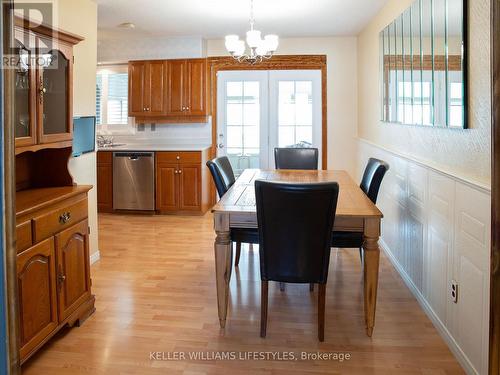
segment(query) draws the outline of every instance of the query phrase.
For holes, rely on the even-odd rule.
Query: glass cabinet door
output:
[[[72,63],[72,53],[70,48],[65,49],[63,45],[56,48],[43,55],[44,65],[39,67],[39,92],[40,102],[39,119],[40,139],[41,143],[59,142],[64,141],[71,140],[72,136],[72,120],[71,116],[72,86],[70,82]]]
[[[13,77],[14,81],[14,98],[13,102],[14,108],[14,128],[17,147],[22,146],[28,146],[36,143],[35,120],[35,103],[36,99],[35,94],[35,70],[32,65],[32,51],[28,47],[34,45],[34,36],[21,30],[15,30],[15,52],[17,56],[17,67]]]

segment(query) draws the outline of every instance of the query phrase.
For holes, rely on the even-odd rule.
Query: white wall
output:
[[[73,84],[73,112],[75,116],[95,115],[95,91],[97,56],[97,5],[91,0],[59,0],[54,2],[57,9],[58,19],[58,27],[66,31],[77,34],[86,39],[74,47],[74,54],[75,58]],[[96,190],[96,153],[90,153],[70,160],[69,169],[76,183],[80,184],[93,185],[94,187],[89,193],[89,224],[91,229],[90,240],[90,254],[94,256],[98,251],[97,197]]]
[[[283,55],[292,54],[321,54],[327,56],[328,92],[328,169],[345,169],[352,173],[356,170],[356,158],[357,114],[357,37],[332,37],[330,38],[291,38],[281,39],[278,53]],[[228,54],[224,46],[224,40],[207,40],[207,56],[227,56]]]
[[[129,38],[125,37],[120,39],[111,38],[99,39],[98,44],[98,63],[125,63],[131,60],[164,59],[193,58],[206,57],[206,42],[201,38],[192,37],[190,38]]]

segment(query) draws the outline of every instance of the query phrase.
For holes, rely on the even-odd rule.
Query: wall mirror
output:
[[[380,33],[381,78],[381,121],[412,125],[458,128],[467,128],[467,100],[468,94],[467,81],[467,0],[417,0]]]

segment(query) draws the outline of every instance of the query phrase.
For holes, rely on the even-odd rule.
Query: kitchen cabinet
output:
[[[166,60],[158,60],[156,61],[135,61],[129,63],[129,117],[140,117],[144,118],[148,117],[163,116],[167,115],[167,99],[168,95],[167,82],[167,77],[168,65]]]
[[[99,212],[112,212],[113,210],[113,152],[99,151],[97,154],[97,204]]]
[[[179,166],[177,163],[174,164],[170,163],[163,163],[159,162],[157,165],[156,178],[156,209],[163,212],[176,212],[179,208],[178,202],[179,182],[178,176]]]
[[[209,113],[208,106],[208,98],[207,59],[182,59],[180,60],[165,60],[133,61],[129,62],[129,116],[135,117],[137,123],[151,122],[160,123],[207,122]]]
[[[156,210],[162,213],[188,212],[195,213],[205,213],[209,207],[210,201],[210,189],[208,172],[204,166],[208,158],[208,150],[197,152],[157,152],[156,157]]]
[[[205,165],[209,157],[209,148],[202,151],[161,151],[155,153],[155,208],[157,213],[161,214],[180,213],[203,214],[208,210],[212,202],[211,195],[210,175]],[[113,151],[98,151],[97,156],[97,199],[99,212],[113,212]]]
[[[16,195],[16,229],[18,249],[17,262],[18,297],[20,344],[19,354],[22,363],[26,362],[35,352],[59,330],[66,325],[72,326],[80,323],[94,312],[94,297],[91,293],[89,246],[88,207],[87,195],[92,186],[69,186],[18,191]]]
[[[59,148],[71,146],[72,135],[73,73],[73,46],[84,39],[82,37],[60,31],[54,33],[52,29],[44,25],[37,27],[26,26],[22,18],[16,17],[14,30],[15,52],[19,56],[20,62],[13,76],[14,84],[13,99],[16,154],[28,151],[35,151],[46,148]],[[36,59],[34,55],[42,57]]]
[[[208,114],[207,107],[207,63],[206,59],[190,59],[186,60],[169,60],[169,89],[168,114],[180,116],[204,116]]]

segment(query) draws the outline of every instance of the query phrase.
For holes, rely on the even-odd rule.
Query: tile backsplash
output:
[[[113,136],[115,143],[150,143],[152,142],[166,144],[186,144],[207,145],[211,144],[212,136],[212,124],[210,117],[209,122],[205,123],[173,124],[145,124],[141,126],[132,124],[128,126],[113,127],[97,128],[98,135]]]

